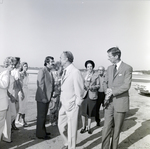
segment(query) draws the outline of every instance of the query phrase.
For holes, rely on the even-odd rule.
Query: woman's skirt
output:
[[[96,100],[92,100],[90,99],[88,93],[82,103],[81,108],[81,115],[84,116],[88,116],[90,118],[91,117],[95,117],[96,111]]]

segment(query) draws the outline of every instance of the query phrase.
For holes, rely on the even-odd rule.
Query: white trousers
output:
[[[2,110],[4,111],[0,111],[0,139],[1,141],[1,137],[4,129],[6,117],[6,111],[8,110]]]
[[[71,111],[65,111],[65,110],[62,105],[59,111],[58,121],[58,125],[59,131],[63,139],[64,145],[69,147],[67,148],[69,149],[75,149],[76,147],[77,134],[78,120],[79,110],[79,106],[77,106]],[[67,134],[69,135],[66,135],[66,126],[68,126]]]
[[[9,106],[10,104],[11,117],[11,123],[15,120],[17,115],[16,108],[16,104],[11,102],[10,102]]]
[[[5,126],[4,125],[3,135],[2,139],[7,142],[11,142],[11,109],[10,105],[11,101],[9,99],[9,106],[6,113]]]

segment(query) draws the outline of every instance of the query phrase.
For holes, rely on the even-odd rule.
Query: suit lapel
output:
[[[119,67],[119,68],[115,74],[114,77],[115,78],[123,68],[123,62],[122,62]]]
[[[45,68],[45,73],[47,77],[47,80],[51,80],[50,81],[53,85],[53,77],[52,73],[48,71],[46,67]]]
[[[63,84],[66,79],[70,74],[72,70],[73,66],[73,64],[67,71],[63,79],[61,80],[61,84]]]

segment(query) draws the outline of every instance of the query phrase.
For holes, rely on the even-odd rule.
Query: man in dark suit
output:
[[[96,105],[96,112],[95,119],[97,123],[97,126],[100,126],[100,118],[99,111],[102,103],[102,106],[104,106],[105,92],[105,84],[104,86],[105,80],[105,68],[103,66],[99,66],[98,69],[99,78],[100,84],[100,88],[98,90],[98,97]]]
[[[48,56],[45,58],[44,65],[45,67],[39,70],[37,80],[37,88],[35,100],[37,101],[37,119],[36,134],[37,138],[41,139],[45,139],[46,140],[51,138],[49,136],[50,134],[51,133],[47,133],[46,130],[45,124],[46,122],[46,118],[48,110],[49,104],[50,103],[53,92],[54,86],[54,81],[53,76],[51,70],[54,66],[54,58],[50,56]]]
[[[119,48],[118,47],[114,47],[112,48],[111,48],[107,51],[109,60],[114,64],[110,66],[109,66],[107,70],[106,77],[106,82],[107,88],[106,92],[105,103],[107,103],[105,109],[105,119],[104,126],[102,132],[102,149],[109,149],[109,148],[113,149],[117,149],[119,140],[120,131],[124,121],[126,112],[129,110],[129,90],[131,85],[132,75],[132,67],[122,61],[121,62],[120,56],[121,58],[121,52]],[[111,144],[110,146],[110,141],[111,135],[112,134]]]

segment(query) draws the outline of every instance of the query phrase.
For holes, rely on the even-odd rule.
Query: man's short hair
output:
[[[55,59],[51,56],[47,56],[44,61],[44,66],[47,66],[47,62],[48,64],[50,61],[50,59],[53,60]]]
[[[105,71],[105,67],[104,66],[99,66],[98,69],[98,71],[101,67],[102,69],[101,70]]]
[[[114,56],[118,55],[119,60],[121,57],[121,52],[119,48],[117,47],[113,47],[111,48],[106,52],[108,53],[112,53],[113,57]]]
[[[63,52],[66,56],[67,57],[69,62],[72,63],[74,59],[73,54],[69,51],[63,51]]]

